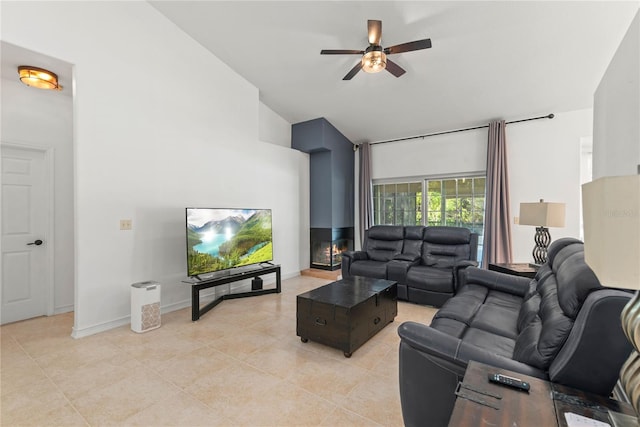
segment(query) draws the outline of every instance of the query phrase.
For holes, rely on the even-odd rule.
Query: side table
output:
[[[532,266],[527,263],[489,263],[489,270],[496,271],[503,273],[524,277],[533,278],[537,272],[537,268]]]
[[[460,385],[453,411],[449,421],[449,427],[465,425],[482,425],[532,427],[551,426],[567,427],[565,413],[571,413],[594,420],[610,423],[609,412],[625,417],[636,422],[633,408],[628,404],[556,384],[540,379],[483,364],[475,361],[470,361],[466,370],[463,381]],[[488,374],[497,372],[522,379],[530,383],[530,393],[526,392],[488,382]]]

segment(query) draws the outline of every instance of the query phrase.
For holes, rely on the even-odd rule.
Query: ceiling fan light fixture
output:
[[[376,73],[381,71],[386,68],[386,54],[381,50],[372,50],[365,53],[362,58],[362,68],[365,72],[370,73]]]
[[[45,69],[31,66],[19,66],[18,69],[20,81],[25,84],[25,85],[42,89],[53,90],[62,90],[62,86],[59,85],[58,76],[54,73]]]

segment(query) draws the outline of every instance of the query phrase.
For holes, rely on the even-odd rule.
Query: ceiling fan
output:
[[[369,46],[364,50],[321,50],[321,55],[354,54],[361,54],[362,58],[345,76],[342,80],[350,80],[362,69],[366,72],[373,73],[381,71],[385,69],[396,77],[403,75],[406,71],[396,63],[387,58],[388,55],[431,48],[432,44],[430,39],[425,39],[404,43],[389,47],[383,48],[381,44],[382,24],[380,20],[368,20],[368,36]]]

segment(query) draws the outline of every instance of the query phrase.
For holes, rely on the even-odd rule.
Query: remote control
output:
[[[530,387],[529,383],[523,381],[517,378],[512,377],[501,374],[495,373],[493,374],[489,374],[488,377],[489,381],[524,391],[529,392]]]

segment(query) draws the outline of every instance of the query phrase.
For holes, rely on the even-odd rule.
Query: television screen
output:
[[[272,215],[270,209],[233,209],[211,208],[186,208],[186,228],[188,277],[195,276],[227,269],[270,261],[273,259],[272,235]]]

